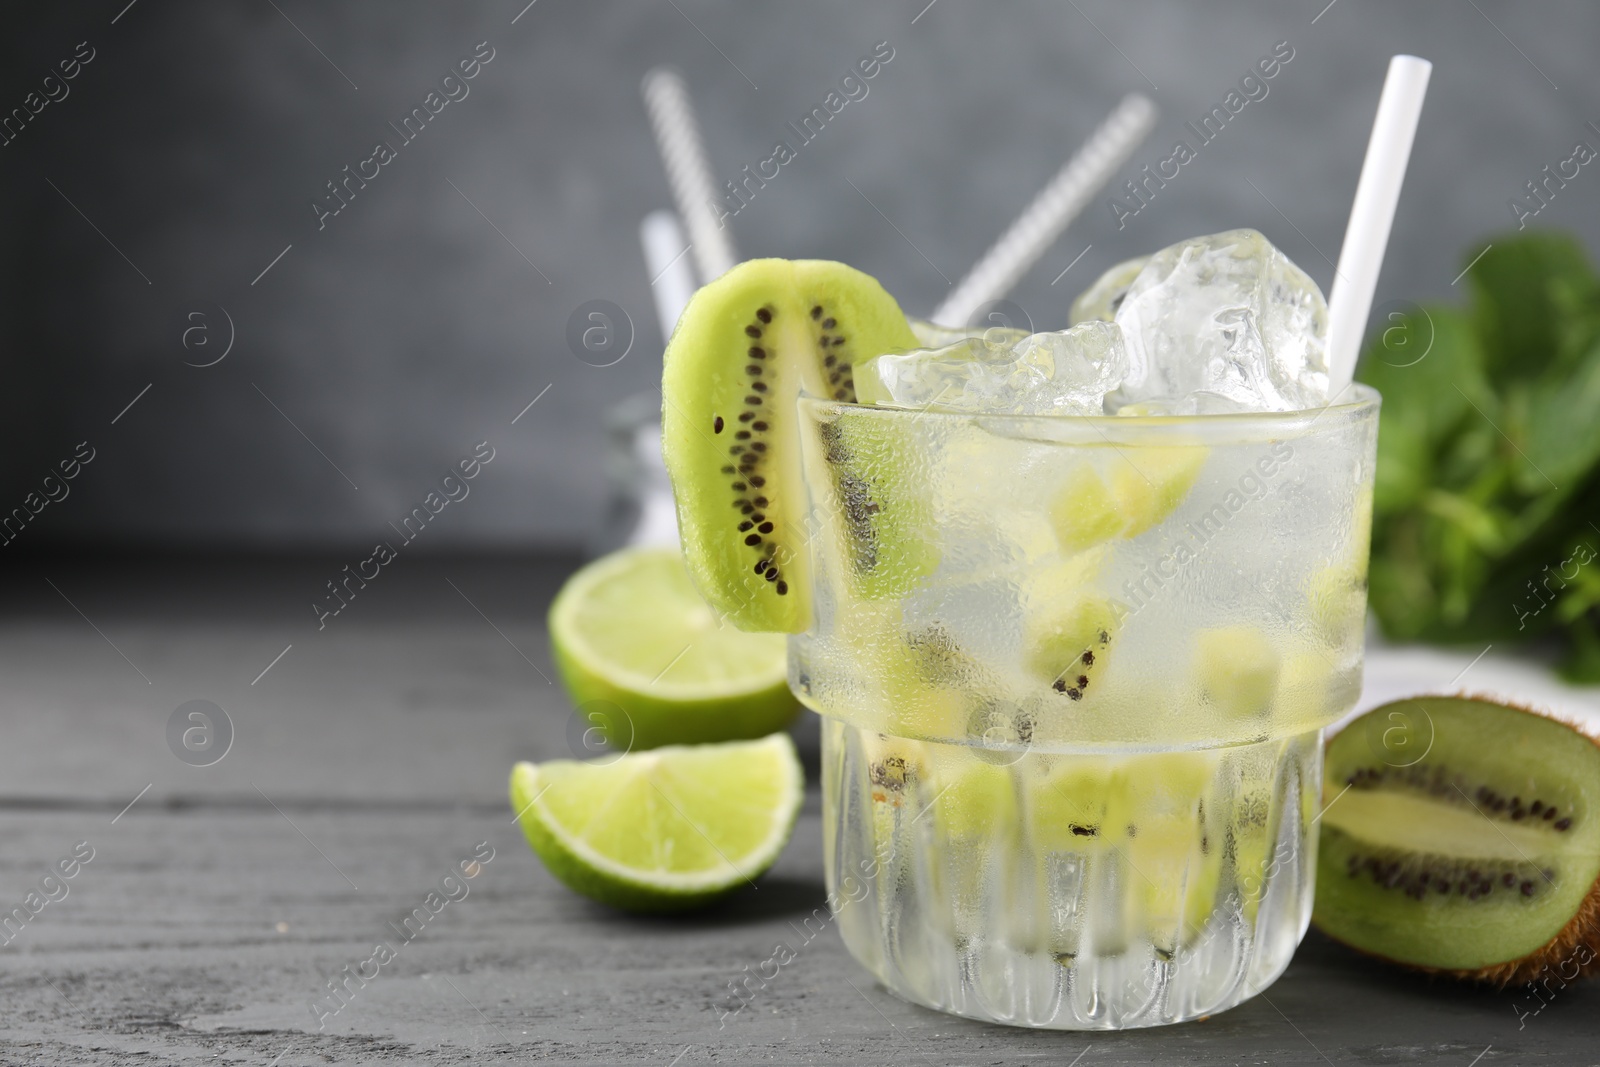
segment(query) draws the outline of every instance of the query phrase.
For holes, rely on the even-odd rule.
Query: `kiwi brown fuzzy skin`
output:
[[[1570,919],[1547,942],[1522,956],[1475,968],[1436,967],[1390,956],[1342,938],[1330,924],[1315,917],[1313,921],[1325,935],[1364,956],[1430,976],[1503,988],[1555,977],[1564,983],[1600,974],[1600,876],[1594,878]],[[1493,694],[1461,692],[1452,694],[1416,696],[1407,700],[1456,699],[1492,704],[1559,724],[1599,748],[1600,740],[1579,722]],[[1405,701],[1395,701],[1372,710],[1343,727],[1344,731],[1377,712]]]

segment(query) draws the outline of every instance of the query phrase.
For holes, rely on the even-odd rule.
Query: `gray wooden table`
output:
[[[813,787],[792,842],[770,875],[713,914],[654,921],[619,916],[566,892],[525,847],[503,794],[512,761],[568,755],[566,701],[551,677],[542,614],[570,560],[400,560],[320,630],[309,606],[347,560],[30,563],[1,576],[0,913],[18,906],[80,841],[94,854],[0,950],[0,1062],[7,1064],[259,1064],[525,1062],[589,1064],[1135,1064],[1584,1064],[1600,1062],[1600,985],[1562,990],[1536,1015],[1525,992],[1463,989],[1390,972],[1310,934],[1286,975],[1256,1000],[1203,1022],[1152,1031],[1088,1035],[1021,1031],[950,1018],[896,1001],[852,962],[831,930],[813,939],[745,1011],[721,1020],[729,982],[768,956],[822,900],[819,804]],[[365,986],[352,982],[337,1014],[314,1012],[330,981],[361,964],[453,866],[486,840],[495,855]],[[167,744],[168,717],[187,700],[211,700],[226,712],[235,733],[227,755],[209,768],[182,763]],[[815,770],[816,725],[807,722],[796,729]]]

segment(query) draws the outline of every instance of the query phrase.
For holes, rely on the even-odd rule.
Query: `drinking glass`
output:
[[[826,881],[839,930],[851,954],[891,991],[916,1004],[991,1022],[1065,1029],[1116,1029],[1172,1023],[1225,1009],[1259,992],[1284,970],[1310,919],[1324,728],[1352,708],[1359,691],[1378,397],[1359,385],[1349,402],[1311,411],[1170,417],[1049,417],[898,410],[803,398],[799,409],[814,620],[790,642],[790,687],[821,718]]]

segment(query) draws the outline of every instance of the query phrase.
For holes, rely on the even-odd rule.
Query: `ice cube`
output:
[[[1200,390],[1178,398],[1141,401],[1117,405],[1113,402],[1108,402],[1119,416],[1188,416],[1245,413],[1262,409],[1259,405],[1214,392]]]
[[[1141,402],[1170,414],[1232,410],[1299,410],[1327,404],[1326,303],[1315,282],[1255,230],[1239,229],[1180,242],[1152,255],[1116,309],[1115,322],[1123,331],[1130,367],[1124,383],[1106,405],[1115,409]]]
[[[1117,310],[1129,289],[1151,257],[1141,256],[1118,263],[1104,273],[1073,302],[1070,311],[1070,324],[1076,325],[1082,322],[1095,320],[1114,321]]]
[[[911,331],[921,345],[926,348],[940,348],[968,339],[984,339],[994,343],[1010,344],[1027,336],[1028,330],[996,326],[986,327],[950,327],[915,318],[907,318]]]
[[[1093,320],[1064,331],[1017,335],[1018,331],[994,330],[941,347],[879,356],[856,366],[855,381],[860,402],[937,410],[989,413],[1092,415],[1104,414],[1104,397],[1124,380],[1129,362],[1119,328],[1112,323]]]

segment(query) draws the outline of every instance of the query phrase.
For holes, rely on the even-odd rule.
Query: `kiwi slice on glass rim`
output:
[[[1555,974],[1567,980],[1600,968],[1600,744],[1574,726],[1523,708],[1479,697],[1429,696],[1397,701],[1364,714],[1331,739],[1326,758],[1314,921],[1322,931],[1355,949],[1413,968],[1506,985]]]
[[[898,305],[872,277],[838,262],[765,259],[745,262],[699,290],[685,310],[666,349],[663,379],[663,454],[674,489],[685,558],[703,597],[738,628],[753,631],[801,632],[810,624],[810,583],[806,517],[807,497],[801,474],[800,394],[854,403],[853,367],[860,359],[919,346]]]

